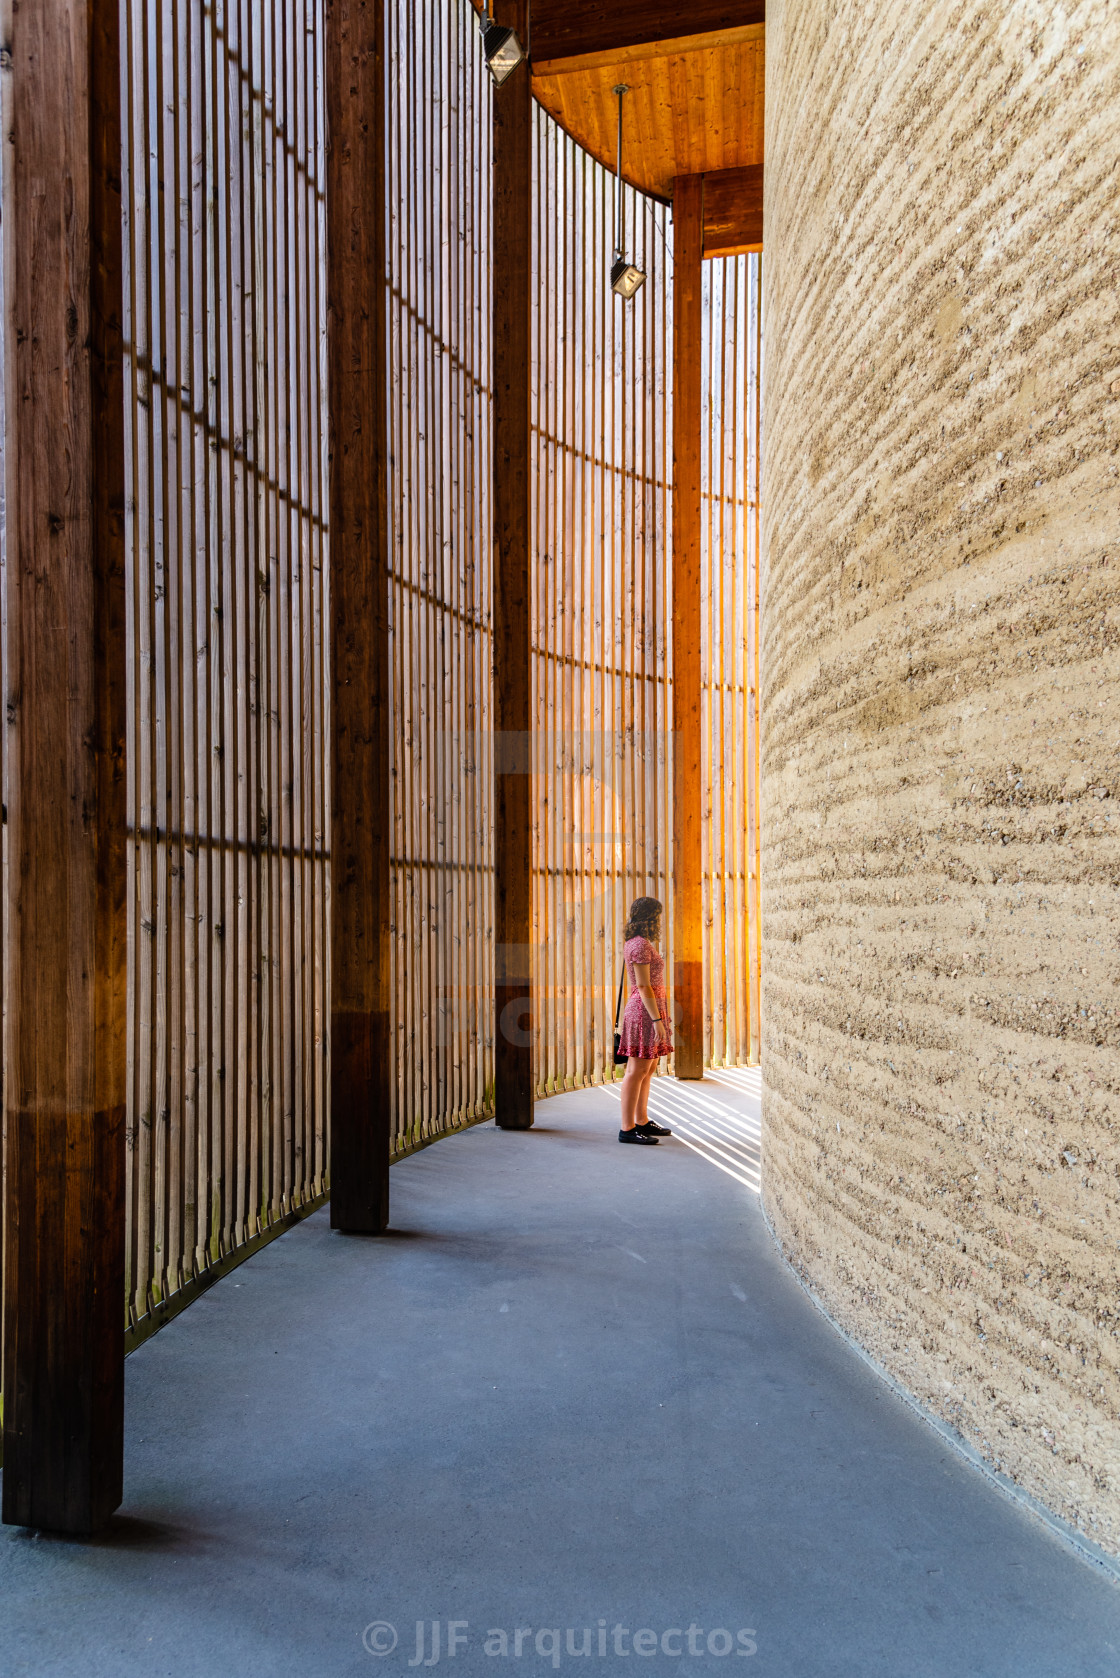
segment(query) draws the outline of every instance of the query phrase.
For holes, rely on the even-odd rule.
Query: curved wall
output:
[[[784,1248],[842,1325],[986,1457],[1107,1548],[1120,1552],[1120,1190],[1116,1136],[1120,1091],[1120,493],[1120,12],[1104,0],[900,7],[878,0],[771,0],[767,20],[764,552],[764,1200]]]

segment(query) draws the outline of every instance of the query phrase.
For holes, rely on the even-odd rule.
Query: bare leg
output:
[[[653,1075],[658,1063],[656,1057],[644,1062],[645,1070],[637,1099],[636,1123],[643,1126],[648,1120],[648,1100]]]
[[[637,1057],[630,1056],[620,1091],[622,1112],[621,1129],[632,1130],[636,1122],[640,1093],[645,1081],[645,1067],[650,1064]]]

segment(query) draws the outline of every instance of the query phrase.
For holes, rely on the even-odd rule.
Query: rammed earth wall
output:
[[[973,0],[937,6],[874,0],[772,0],[767,9],[764,727],[764,1200],[785,1250],[839,1321],[919,1398],[1004,1471],[1104,1546],[1120,1553],[1120,555],[1120,9],[1114,0]]]

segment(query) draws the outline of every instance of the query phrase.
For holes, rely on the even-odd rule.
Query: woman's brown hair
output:
[[[662,916],[662,903],[653,897],[643,896],[633,901],[624,931],[624,940],[628,941],[635,937],[646,937],[652,941],[659,934]]]

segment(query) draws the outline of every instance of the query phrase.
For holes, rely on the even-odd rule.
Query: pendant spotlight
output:
[[[526,56],[514,29],[499,25],[492,19],[493,0],[488,0],[487,11],[479,18],[486,64],[496,86],[500,87]]]
[[[611,275],[611,288],[622,299],[631,299],[644,282],[646,277],[643,271],[635,265],[628,263],[624,256],[618,256],[612,264]]]
[[[624,250],[624,204],[621,173],[622,163],[622,123],[623,97],[629,90],[628,84],[614,86],[613,91],[618,99],[616,195],[616,242],[610,279],[613,292],[625,300],[631,299],[645,281],[645,273],[638,267],[627,260]]]

